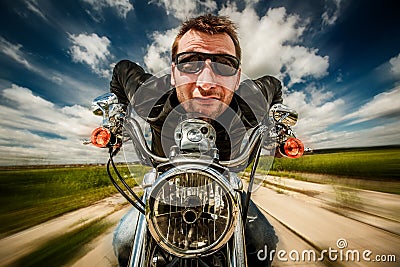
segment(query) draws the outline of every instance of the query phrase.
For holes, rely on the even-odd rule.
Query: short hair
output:
[[[239,39],[236,31],[237,27],[228,17],[224,16],[217,16],[210,14],[204,15],[189,19],[182,23],[182,25],[176,37],[172,46],[172,60],[174,60],[177,54],[178,48],[178,44],[182,36],[191,29],[212,35],[220,33],[227,33],[233,41],[235,48],[236,57],[241,61],[241,48],[239,43]]]

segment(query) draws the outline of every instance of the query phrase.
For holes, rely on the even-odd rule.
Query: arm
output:
[[[148,79],[153,76],[145,72],[142,67],[141,67],[135,63],[128,60],[123,60],[118,62],[114,68],[111,82],[110,83],[110,92],[116,94],[120,103],[128,105],[134,94],[139,87]]]
[[[112,79],[110,83],[110,91],[118,96],[119,103],[127,105],[132,105],[133,109],[144,119],[153,119],[161,114],[159,113],[165,109],[164,105],[169,93],[171,93],[170,78],[168,74],[161,75],[160,77],[151,75],[151,74],[145,72],[142,67],[141,67],[135,63],[128,60],[119,61],[114,68]]]
[[[269,104],[269,108],[270,107],[275,104],[284,102],[283,101],[282,94],[282,85],[280,81],[274,77],[272,76],[267,75],[254,80],[253,80],[259,87],[264,95],[264,96]]]
[[[262,121],[267,121],[267,115],[271,106],[278,103],[282,103],[282,88],[281,84],[279,80],[271,76],[266,75],[255,80],[251,80],[249,79],[242,81],[235,95],[239,108],[242,112],[243,116],[242,121],[246,122],[248,127],[253,127]]]
[[[273,105],[279,103],[283,103],[282,92],[282,86],[281,82],[277,79],[275,77],[266,75],[254,81],[261,89],[266,99],[269,104],[269,108]],[[280,158],[284,156],[279,152],[279,149],[276,149],[275,153],[275,157]],[[263,121],[267,125],[271,124],[270,123],[268,119],[267,119]]]

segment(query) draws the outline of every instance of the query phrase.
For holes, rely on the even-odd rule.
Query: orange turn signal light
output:
[[[91,135],[91,143],[96,146],[102,148],[107,147],[111,139],[111,133],[107,128],[101,127],[97,127],[99,128],[94,129]]]
[[[298,158],[302,156],[304,152],[304,146],[302,142],[299,139],[291,137],[292,138],[287,139],[284,145],[284,152],[287,157],[292,158]]]

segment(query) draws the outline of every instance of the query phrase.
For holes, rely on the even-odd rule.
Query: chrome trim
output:
[[[243,189],[243,184],[242,180],[238,177],[237,173],[233,172],[229,172],[230,181],[231,185],[232,186],[234,190],[238,191],[242,191]]]
[[[244,224],[242,218],[242,216],[237,216],[239,217],[235,228],[234,235],[234,240],[233,244],[234,244],[232,256],[231,261],[232,266],[237,266],[246,267],[247,265],[246,248],[245,243],[245,239]],[[237,192],[237,196],[238,196],[240,200],[239,200],[241,203],[241,198]],[[242,204],[239,205],[242,206]]]
[[[141,267],[146,266],[146,255],[147,245],[146,241],[147,233],[147,224],[146,220],[145,215],[144,215],[140,213],[135,234],[134,236],[133,245],[129,262],[129,267]],[[146,190],[143,196],[143,201],[145,202],[146,200]]]
[[[273,123],[282,123],[287,126],[295,126],[298,120],[298,114],[295,110],[291,109],[287,106],[282,104],[275,104],[270,108],[269,113],[269,120]]]
[[[94,114],[99,116],[103,116],[103,120],[102,124],[104,127],[108,127],[110,123],[109,121],[110,113],[109,115],[110,110],[110,106],[115,104],[118,105],[118,99],[116,95],[112,93],[106,93],[102,95],[95,98],[92,102],[91,106],[91,110]]]
[[[166,163],[170,160],[164,157],[160,157],[152,153],[149,148],[143,136],[144,136],[138,122],[134,118],[128,117],[125,120],[124,127],[132,139],[134,144],[140,144],[134,146],[138,153],[138,156],[143,164],[152,166],[156,166],[161,163]],[[231,171],[236,172],[240,171],[248,165],[249,155],[258,147],[259,141],[262,141],[265,137],[268,131],[268,127],[261,124],[256,127],[251,134],[249,141],[242,152],[237,158],[227,161],[219,161],[219,164],[227,168]],[[193,161],[194,158],[190,159]]]
[[[128,132],[129,136],[133,139],[133,144],[140,144],[135,146],[136,151],[137,149],[138,155],[136,156],[140,157],[141,162],[146,165],[155,166],[159,163],[165,163],[169,161],[169,159],[164,157],[160,157],[152,153],[149,148],[147,144],[142,131],[138,122],[134,118],[126,117],[124,123],[124,127]]]
[[[246,146],[243,150],[241,154],[236,158],[228,161],[220,161],[219,164],[226,167],[231,171],[235,172],[240,171],[240,170],[245,168],[248,164],[249,159],[249,155],[256,149],[258,148],[259,141],[262,141],[265,137],[267,135],[265,135],[268,131],[268,127],[264,125],[258,125],[254,130],[251,135],[249,141]]]
[[[174,136],[176,145],[179,147],[179,151],[198,151],[199,153],[203,153],[207,152],[216,147],[215,143],[216,139],[216,132],[212,125],[207,122],[203,120],[197,119],[186,119],[178,124],[175,130]]]
[[[185,249],[181,249],[177,247],[173,248],[168,240],[163,236],[158,233],[157,226],[153,224],[152,212],[150,209],[149,201],[147,201],[146,208],[146,218],[148,223],[148,227],[152,236],[162,248],[170,253],[183,258],[190,258],[209,255],[213,253],[219,249],[230,240],[234,231],[237,221],[240,216],[238,206],[238,198],[230,183],[225,176],[218,172],[214,169],[200,164],[196,164],[192,163],[192,164],[181,165],[177,167],[172,168],[160,175],[149,192],[150,192],[148,199],[150,201],[150,194],[153,194],[154,190],[163,185],[167,179],[174,176],[191,172],[198,172],[208,176],[219,184],[227,194],[228,200],[231,204],[230,218],[223,235],[217,237],[217,239],[211,244],[201,248],[189,250]]]
[[[148,172],[144,175],[144,178],[142,182],[142,188],[144,188],[144,189],[152,186],[154,183],[157,177],[157,172],[155,168],[154,168]]]

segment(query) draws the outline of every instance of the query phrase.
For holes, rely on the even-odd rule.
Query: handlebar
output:
[[[151,152],[148,146],[138,122],[132,118],[125,118],[124,128],[126,129],[134,144],[135,149],[140,159],[143,164],[148,165],[156,166],[159,164],[168,162],[170,158],[162,157],[158,156]],[[268,128],[267,126],[260,124],[253,131],[250,136],[249,141],[246,145],[242,152],[235,158],[227,161],[219,161],[220,165],[227,168],[231,171],[236,172],[245,169],[248,164],[249,160],[260,145],[264,142]]]
[[[134,118],[130,116],[125,116],[125,108],[119,103],[115,94],[108,93],[95,99],[92,104],[92,110],[94,114],[103,116],[103,125],[93,131],[91,143],[100,147],[109,147],[120,148],[124,137],[123,130],[124,128],[132,140],[138,157],[143,164],[154,167],[163,163],[167,163],[171,159],[155,155],[148,146],[138,121]],[[304,148],[302,142],[295,137],[291,127],[296,124],[298,117],[297,112],[281,104],[274,104],[269,111],[269,119],[273,123],[276,133],[269,131],[269,127],[261,123],[254,128],[245,147],[239,155],[233,159],[225,161],[218,161],[218,164],[234,172],[240,171],[246,168],[249,163],[254,157],[258,148],[264,144],[267,137],[275,144],[279,154],[293,158],[299,157],[303,154]]]

